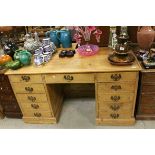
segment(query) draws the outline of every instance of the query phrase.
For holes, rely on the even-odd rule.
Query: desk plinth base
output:
[[[45,118],[39,119],[32,117],[23,117],[23,119],[25,123],[34,124],[53,124],[57,123],[57,122],[56,118]]]
[[[96,121],[96,125],[106,125],[117,126],[134,125],[135,123],[135,118],[123,119],[116,119],[118,120],[114,119],[116,120],[112,119],[105,119],[97,118]]]

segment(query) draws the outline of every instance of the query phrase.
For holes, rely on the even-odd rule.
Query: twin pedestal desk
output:
[[[100,48],[99,53],[93,56],[87,57],[82,57],[77,53],[71,58],[59,58],[58,54],[59,52],[55,54],[50,62],[43,66],[37,67],[33,65],[25,67],[15,71],[8,70],[6,73],[8,76],[17,100],[23,114],[23,118],[24,122],[29,123],[57,123],[62,107],[63,99],[64,95],[62,85],[66,83],[73,84],[80,84],[89,83],[95,85],[96,111],[96,125],[130,125],[135,123],[134,113],[137,91],[140,66],[137,60],[130,66],[117,66],[111,65],[108,61],[108,56],[112,50],[108,48]]]

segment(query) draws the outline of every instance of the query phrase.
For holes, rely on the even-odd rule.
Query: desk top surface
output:
[[[104,48],[100,48],[100,50],[96,55],[92,56],[85,57],[81,56],[77,53],[71,58],[66,57],[64,58],[59,58],[59,53],[61,49],[60,50],[59,48],[57,53],[53,55],[52,59],[48,63],[43,66],[40,66],[38,67],[32,64],[32,65],[16,70],[9,70],[4,74],[35,74],[54,73],[90,73],[94,72],[95,73],[100,72],[104,72],[123,71],[137,71],[141,70],[140,64],[138,62],[136,58],[135,63],[134,61],[133,65],[127,66],[119,66],[111,65],[108,60],[108,56],[112,51],[113,50],[107,47],[102,47]]]

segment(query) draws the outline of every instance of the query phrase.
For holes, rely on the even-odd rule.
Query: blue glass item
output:
[[[60,42],[57,36],[57,31],[53,30],[52,31],[48,31],[45,33],[46,37],[50,38],[51,42],[53,42],[58,49],[60,46]]]
[[[68,30],[59,30],[61,31],[57,31],[56,34],[58,39],[61,43],[63,48],[68,48],[72,47],[72,43],[71,32]]]

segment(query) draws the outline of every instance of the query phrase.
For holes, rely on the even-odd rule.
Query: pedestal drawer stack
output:
[[[10,78],[11,84],[16,95],[16,97],[21,108],[23,115],[23,120],[28,123],[52,123],[53,121],[53,112],[49,102],[49,99],[46,92],[46,86],[45,86],[41,75],[10,75],[9,78]]]
[[[97,110],[97,116],[98,114],[97,124],[107,124],[116,125],[114,124],[127,125],[132,124],[135,122],[134,115],[135,102],[137,90],[138,77],[138,73],[136,72],[116,72],[112,73],[101,73],[97,74],[97,85],[96,83],[97,91],[97,105],[98,103]]]
[[[139,87],[139,93],[137,99],[137,105],[136,118],[139,119],[155,119],[155,71],[154,69],[150,70],[152,71],[151,73],[149,69],[148,71],[147,69],[141,72]]]

